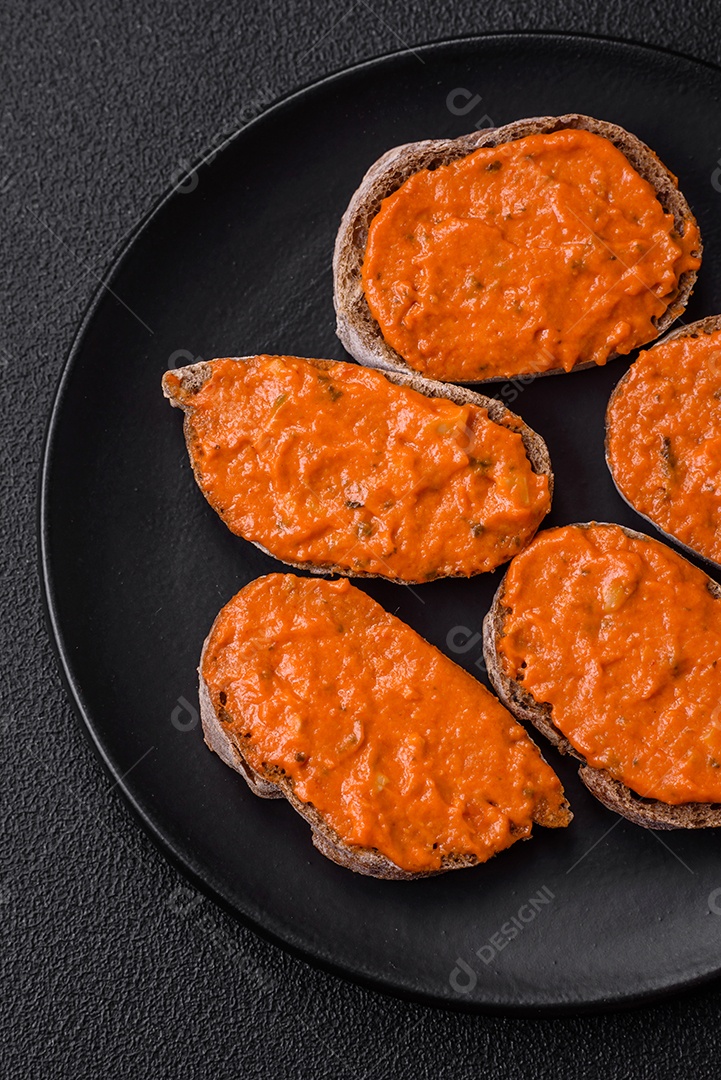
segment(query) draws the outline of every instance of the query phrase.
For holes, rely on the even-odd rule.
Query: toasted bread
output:
[[[400,146],[390,150],[371,166],[350,201],[337,234],[333,263],[335,308],[337,317],[337,333],[346,350],[361,364],[406,373],[411,367],[385,340],[366,300],[361,274],[370,223],[379,211],[382,201],[394,192],[414,173],[448,164],[483,147],[494,147],[535,134],[546,134],[568,128],[583,129],[607,139],[621,151],[639,175],[652,186],[663,209],[673,216],[677,232],[683,236],[687,223],[696,222],[688,203],[678,187],[676,178],[649,147],[635,136],[617,125],[578,114],[567,114],[557,117],[541,117],[519,120],[500,127],[474,132],[456,139],[427,140]],[[677,289],[664,313],[653,322],[659,337],[684,310],[693,289],[697,270],[686,270],[680,277]],[[557,367],[522,376],[524,379],[563,372],[563,368]],[[573,371],[595,366],[594,360],[575,364]],[[496,374],[491,378],[475,380],[477,384],[496,381],[502,376]]]
[[[517,719],[530,722],[563,754],[569,754],[582,762],[579,775],[586,788],[609,809],[643,827],[656,830],[709,828],[721,826],[721,804],[691,803],[672,805],[653,799],[642,797],[611,775],[609,771],[588,765],[584,758],[554,724],[552,705],[538,701],[524,689],[523,685],[506,672],[498,646],[504,634],[504,620],[508,610],[504,605],[505,576],[500,584],[483,625],[484,656],[491,683],[500,699]],[[617,525],[627,537],[657,543],[642,533]],[[721,599],[721,585],[709,578],[706,587],[714,597]],[[577,528],[591,528],[603,523],[578,523]]]
[[[431,861],[432,869],[411,870],[402,867],[378,849],[345,842],[311,801],[300,799],[296,793],[293,776],[284,768],[277,764],[263,762],[262,769],[253,766],[248,759],[249,749],[253,744],[258,732],[252,730],[261,722],[256,706],[247,713],[232,705],[230,688],[227,693],[219,691],[217,682],[213,694],[203,672],[217,670],[213,665],[219,640],[213,636],[225,613],[239,600],[244,591],[240,592],[219,615],[203,646],[199,668],[199,691],[201,720],[206,744],[230,767],[239,773],[246,781],[252,792],[262,798],[286,798],[294,808],[311,826],[313,843],[322,854],[338,864],[361,874],[387,879],[408,880],[472,866],[481,861],[476,854],[454,854],[450,851]],[[531,816],[526,828],[514,823],[513,812],[505,807],[502,814],[509,814],[510,832],[507,839],[490,849],[498,851],[530,834],[530,822],[550,828],[566,827],[572,817],[560,785],[533,742],[514,724],[515,731],[509,744],[513,751],[519,772],[514,776],[508,763],[511,791],[517,791],[528,781],[529,771],[550,786],[550,795],[537,792],[531,805]],[[297,737],[307,740],[301,744],[308,748],[314,727],[312,706],[303,695],[296,696],[294,676],[289,670],[294,652],[283,652],[286,646],[283,637],[279,640],[271,633],[270,653],[282,667],[283,673],[281,685],[290,687],[293,702],[300,701],[303,708],[303,735]],[[376,610],[382,622],[373,628],[376,634],[382,626],[393,632],[395,627],[416,639],[431,665],[437,665],[433,670],[455,669],[455,665],[432,646],[415,635],[395,617],[382,612],[379,605],[360,594],[365,606]],[[346,792],[346,784],[360,783],[360,790],[354,787],[350,789],[363,804],[371,797],[365,786],[372,781],[367,779],[366,748],[366,739],[373,742],[373,725],[368,721],[360,748],[361,757],[344,776],[342,791]],[[481,725],[497,723],[496,712],[500,713],[511,723],[510,718],[486,690],[476,684],[475,696],[492,704],[492,720],[482,721],[479,716],[479,732],[490,732],[492,728]],[[370,760],[376,762],[376,769],[385,761],[382,769],[392,775],[389,755],[400,753],[402,748],[391,743],[391,749],[381,750],[376,746]],[[233,650],[231,662],[233,685],[246,678],[252,686],[252,675],[246,671],[237,653]],[[383,678],[375,686],[373,697],[367,704],[370,714],[377,714],[384,699]],[[404,759],[403,785],[409,785],[414,792],[420,774],[413,772],[417,767]],[[473,797],[482,803],[486,798],[490,806],[495,807],[494,813],[500,813],[497,802],[491,802],[491,794],[498,798],[497,791],[506,791],[503,787],[494,787],[490,791],[474,790]],[[494,749],[487,749],[481,734],[473,745],[472,756],[489,754],[488,761],[496,761]],[[271,575],[251,583],[245,589],[255,589],[274,579],[290,581],[293,575]],[[228,641],[228,628],[225,623],[218,636],[224,648],[235,650],[235,645]],[[331,764],[324,753],[318,750],[323,763],[323,777],[331,769],[338,767]],[[295,591],[302,587],[304,594],[309,592],[309,579],[296,579]],[[275,717],[273,721],[273,745],[287,747],[278,736]],[[457,784],[451,802],[464,798],[462,784]],[[349,689],[349,669],[345,668],[341,678],[347,693]],[[413,806],[423,805],[427,807],[433,804],[418,802],[418,791],[411,797]],[[323,588],[330,591],[332,583],[314,583],[315,589]],[[375,663],[364,654],[361,660],[361,669],[365,670],[367,662]],[[249,645],[244,631],[243,638],[246,647],[251,647],[256,638],[254,632],[250,634],[252,641]],[[351,597],[347,614],[359,610]],[[225,680],[228,676],[225,668],[220,686],[231,686]],[[402,729],[404,738],[413,727],[409,712],[409,729]],[[319,633],[317,619],[314,615],[313,634]],[[293,641],[297,642],[296,622],[293,622]],[[346,636],[352,629],[344,617]],[[267,635],[270,622],[264,622],[263,634]],[[464,683],[472,678],[464,673],[460,676]],[[443,802],[450,797],[448,790],[444,789]],[[287,765],[289,751],[285,749],[286,757],[280,759]],[[394,828],[404,824],[394,817]],[[433,738],[424,727],[424,738]],[[334,730],[334,739],[340,738],[340,731]],[[302,756],[290,754],[297,763]],[[314,749],[309,749],[310,759],[314,759]],[[442,813],[457,813],[457,809],[453,811],[446,809]],[[384,820],[388,813],[387,807],[382,813]],[[280,651],[284,653],[282,660],[278,659]],[[210,657],[211,661],[209,669],[206,662]],[[426,809],[426,814],[433,814],[432,810]],[[441,778],[445,786],[449,780]],[[518,756],[523,746],[523,756]],[[416,779],[411,782],[411,773]],[[382,664],[387,662],[383,655]],[[326,605],[327,599],[320,602]],[[356,703],[361,699],[354,697]]]
[[[462,869],[476,865],[477,859],[468,856],[446,857],[440,870],[424,872],[410,872],[402,869],[378,851],[370,848],[352,847],[344,843],[311,804],[304,803],[295,796],[290,781],[279,772],[268,771],[262,777],[245,759],[241,742],[233,736],[223,724],[224,714],[214,709],[206,683],[200,673],[199,685],[200,715],[206,744],[222,761],[241,775],[252,792],[259,797],[268,799],[285,798],[291,805],[311,826],[312,843],[323,855],[339,865],[364,875],[390,880],[409,880],[436,875],[452,869]],[[537,824],[549,824],[544,818]]]
[[[613,404],[621,393],[633,369],[633,364],[616,385],[608,403],[606,416],[605,459],[615,486],[619,494],[632,509],[664,536],[690,554],[702,559],[712,567],[721,568],[721,563],[682,541],[672,533],[662,528],[660,524],[651,517],[640,510],[624,493],[618,482],[611,463],[609,452],[610,415]],[[668,333],[659,341],[653,344],[660,346],[676,340],[699,337],[706,334],[711,334],[721,331],[721,315],[707,317],[679,327]]]
[[[543,438],[529,427],[521,418],[509,410],[500,400],[482,395],[464,387],[431,381],[413,372],[383,372],[382,376],[390,383],[407,387],[428,398],[444,398],[460,405],[471,404],[485,409],[492,422],[520,435],[532,472],[547,477],[549,498],[553,493],[553,475],[549,454]],[[213,361],[204,361],[165,373],[163,380],[163,392],[172,405],[185,412],[184,433],[193,470],[199,485],[203,491],[197,460],[194,452],[195,436],[192,419],[193,409],[193,397],[211,376]],[[419,584],[424,579],[394,578],[390,575],[349,568],[332,563],[305,562],[282,559],[284,563],[297,569],[305,569],[315,574],[337,574],[355,577],[387,577],[408,584]],[[334,365],[351,366],[337,361],[311,359],[305,361],[324,373]],[[256,547],[268,554],[278,557],[256,540],[252,540]],[[204,490],[210,504],[222,515],[223,507],[216,506]],[[241,362],[253,357],[232,358]]]

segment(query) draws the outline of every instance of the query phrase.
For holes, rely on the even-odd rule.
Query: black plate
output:
[[[700,832],[652,834],[607,812],[581,785],[574,765],[546,746],[547,756],[562,776],[576,816],[568,831],[543,831],[482,867],[409,884],[366,879],[333,865],[312,849],[309,828],[286,803],[257,800],[239,778],[204,748],[197,719],[196,669],[200,646],[217,611],[243,584],[280,566],[231,533],[202,499],[188,466],[179,419],[159,393],[162,371],[193,359],[267,351],[342,359],[332,308],[331,251],[339,218],[364,171],[385,149],[411,139],[458,135],[478,125],[575,110],[620,123],[648,142],[676,174],[701,224],[707,251],[688,319],[721,311],[721,71],[669,53],[595,39],[522,35],[446,43],[373,61],[303,91],[271,109],[198,167],[145,221],[101,288],[72,348],[53,412],[42,479],[41,540],[47,607],[62,666],[78,712],[115,780],[156,840],[203,887],[239,917],[310,959],[381,988],[431,1001],[468,1007],[530,1012],[601,1007],[655,996],[721,972],[721,872],[716,834]],[[603,461],[603,414],[610,390],[629,365],[619,360],[605,368],[541,381],[526,388],[497,389],[548,441],[558,481],[551,524],[596,518],[645,527],[615,492]],[[442,581],[413,589],[376,581],[360,586],[479,676],[481,624],[500,573],[465,581]]]

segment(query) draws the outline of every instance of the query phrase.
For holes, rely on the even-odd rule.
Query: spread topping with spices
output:
[[[481,862],[530,834],[533,821],[552,827],[565,826],[570,819],[561,784],[525,731],[482,685],[346,579],[330,582],[274,573],[249,583],[220,612],[206,645],[201,670],[217,715],[242,746],[243,756],[260,775],[289,777],[298,800],[312,804],[345,844],[377,849],[404,870],[439,870],[443,856],[475,856]]]
[[[670,535],[711,560],[721,564],[721,329],[713,333],[678,338],[641,353],[613,394],[607,414],[607,456],[612,475],[622,494],[634,507]]]
[[[416,371],[444,380],[476,380],[571,368],[585,361],[603,365],[611,355],[627,353],[657,335],[655,323],[675,299],[681,274],[699,266],[700,237],[695,221],[688,220],[680,237],[671,214],[665,212],[653,189],[612,142],[586,130],[564,129],[478,150],[454,162],[415,173],[384,201],[370,225],[362,274],[365,297],[386,342]]]
[[[661,542],[627,536],[617,525],[565,526],[545,532],[509,566],[503,590],[504,632],[498,644],[504,670],[537,701],[552,705],[552,722],[591,766],[604,769],[639,795],[668,803],[721,802],[721,601],[711,590],[707,576]]]
[[[530,539],[550,507],[549,476],[534,472],[511,413],[500,423],[491,421],[485,408],[427,396],[390,382],[380,372],[341,362],[312,362],[294,357],[257,356],[245,359],[217,359],[206,366],[209,374],[201,386],[188,389],[181,373],[165,373],[165,391],[186,410],[185,432],[196,478],[206,497],[231,529],[285,561],[371,573],[403,581],[425,581],[440,576],[473,574],[490,570],[513,557]]]

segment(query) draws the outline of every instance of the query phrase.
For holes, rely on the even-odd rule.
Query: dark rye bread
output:
[[[341,866],[363,875],[390,880],[414,880],[476,865],[479,861],[475,855],[443,855],[439,870],[412,872],[402,869],[376,849],[347,845],[327,823],[312,804],[303,802],[294,794],[292,780],[281,769],[268,767],[262,775],[249,764],[243,753],[243,742],[223,725],[232,718],[221,708],[216,712],[202,673],[204,656],[210,636],[204,642],[199,668],[199,697],[201,721],[206,745],[220,757],[223,762],[242,776],[253,793],[262,798],[286,798],[293,808],[310,824],[313,844],[326,857]],[[536,824],[550,828],[566,826],[572,817],[568,804],[564,801],[564,809],[557,814],[545,804],[539,804],[533,819]]]
[[[473,404],[486,409],[491,420],[520,434],[533,472],[548,476],[549,494],[552,499],[554,479],[548,450],[544,439],[500,401],[463,387],[429,380],[414,372],[381,372],[390,383],[408,387],[427,397],[442,397],[460,405]],[[210,376],[212,361],[202,361],[167,373],[162,382],[163,392],[172,405],[185,411],[184,432],[192,467],[200,487],[200,482],[193,452],[192,408],[192,394],[198,392]],[[337,574],[350,577],[380,577],[380,575],[357,570],[353,571],[331,564],[323,565],[298,562],[286,562],[290,566],[317,574]],[[308,363],[323,371],[342,361],[307,359]],[[179,398],[174,387],[169,383],[166,376],[172,374],[180,377],[183,399]],[[264,553],[273,555],[259,543],[251,541]],[[240,363],[253,357],[233,357]],[[404,584],[418,584],[423,583],[404,580]]]
[[[545,134],[569,128],[586,130],[605,138],[619,148],[640,176],[651,184],[664,210],[673,215],[676,229],[683,236],[687,223],[696,220],[673,175],[645,143],[619,126],[583,115],[571,113],[556,117],[538,117],[519,120],[500,127],[474,132],[456,139],[427,140],[403,145],[390,150],[371,166],[350,201],[337,234],[333,261],[335,306],[337,318],[337,334],[347,351],[362,364],[397,371],[411,370],[405,360],[384,340],[379,326],[372,315],[364,294],[361,274],[370,223],[379,211],[382,201],[397,190],[413,173],[451,163],[482,147],[493,147],[539,133]],[[698,271],[688,270],[681,275],[677,290],[664,314],[655,321],[658,336],[662,334],[684,310],[693,289]],[[592,360],[575,365],[574,371],[596,366]],[[554,368],[534,376],[562,373],[563,368]],[[499,381],[497,376],[476,382]]]
[[[655,521],[647,515],[642,513],[626,496],[617,483],[609,458],[609,419],[611,406],[627,380],[632,369],[632,365],[617,384],[609,400],[606,414],[605,459],[615,486],[620,496],[634,511],[674,544],[713,567],[721,569],[721,564],[684,543],[672,534],[667,532]],[[662,340],[654,342],[654,347],[684,338],[693,338],[721,331],[721,315],[707,317],[690,324],[683,325],[664,336]]]
[[[569,754],[582,762],[579,772],[580,778],[589,791],[609,809],[639,825],[654,830],[709,828],[721,826],[721,805],[704,803],[672,805],[639,796],[606,770],[591,767],[554,724],[551,705],[537,700],[523,688],[522,684],[508,675],[504,668],[498,645],[504,634],[504,619],[509,609],[504,607],[505,575],[500,584],[483,625],[484,656],[490,680],[499,698],[517,719],[531,723],[563,754]],[[629,537],[655,543],[646,535],[622,526],[615,525]],[[710,593],[721,601],[721,587],[709,577],[707,584]],[[576,528],[590,528],[608,523],[591,522],[576,524]]]

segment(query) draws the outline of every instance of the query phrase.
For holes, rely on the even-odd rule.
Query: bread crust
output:
[[[334,299],[337,321],[337,334],[346,350],[359,362],[367,366],[405,372],[414,370],[384,339],[378,324],[372,315],[363,290],[361,273],[370,223],[380,208],[382,200],[394,192],[414,173],[450,163],[482,147],[493,147],[536,134],[546,134],[569,128],[586,130],[606,138],[620,150],[639,174],[652,185],[664,210],[673,215],[676,229],[683,236],[687,223],[696,221],[688,203],[678,187],[676,178],[647,145],[620,126],[580,114],[571,113],[556,117],[536,117],[519,120],[497,128],[486,129],[453,139],[428,140],[401,145],[388,151],[370,167],[344,213],[336,239],[333,263]],[[680,276],[677,290],[664,313],[655,322],[658,337],[675,321],[687,304],[697,276],[697,270],[687,270]],[[565,372],[558,367],[546,371],[515,376],[524,380]],[[573,371],[597,366],[592,360],[574,366]],[[474,385],[503,380],[500,376],[474,381]],[[699,241],[698,255],[703,252]]]
[[[506,579],[504,574],[483,625],[484,657],[491,683],[501,701],[518,720],[531,722],[562,754],[571,755],[581,762],[579,775],[586,788],[609,809],[643,827],[656,830],[709,828],[721,826],[721,804],[691,803],[675,805],[641,797],[605,770],[591,766],[554,724],[551,704],[539,702],[504,670],[499,643],[504,634],[504,620],[508,610],[503,603]],[[620,525],[614,525],[631,538],[658,543],[644,534]],[[714,597],[721,599],[721,586],[709,577],[706,585]],[[575,523],[575,528],[586,529],[609,524],[604,522]]]
[[[465,387],[429,380],[415,372],[393,372],[384,370],[380,373],[390,382],[396,385],[407,386],[427,397],[445,398],[459,405],[471,404],[486,408],[490,420],[520,434],[533,472],[548,477],[549,495],[552,501],[554,480],[549,453],[544,439],[498,399],[486,396]],[[203,490],[193,454],[192,405],[186,398],[199,391],[210,376],[213,361],[209,360],[174,369],[172,373],[181,379],[182,398],[164,376],[162,384],[163,392],[173,406],[182,409],[185,415],[184,434],[191,463],[198,486]],[[352,570],[332,564],[317,564],[279,560],[289,566],[318,575],[336,574],[349,577],[382,578],[407,585],[423,584],[423,580],[407,581],[359,570]],[[303,358],[323,372],[334,364],[347,362]],[[273,558],[278,558],[257,541],[249,541],[260,550]],[[251,355],[231,358],[240,362],[251,359]],[[208,496],[203,492],[210,505],[219,512]],[[466,577],[462,573],[447,577]]]
[[[616,385],[609,399],[606,412],[604,449],[606,463],[617,491],[626,504],[657,531],[675,545],[714,568],[721,571],[721,564],[681,541],[673,534],[665,530],[654,519],[640,511],[622,491],[616,479],[609,456],[610,413],[612,404],[628,379],[633,366],[632,364]],[[704,318],[678,328],[668,333],[660,340],[654,341],[652,347],[661,346],[669,342],[689,337],[699,337],[704,334],[711,334],[721,330],[721,314]]]
[[[251,766],[243,752],[242,740],[222,725],[231,717],[221,708],[217,713],[202,673],[204,659],[213,628],[203,644],[199,668],[199,698],[201,722],[206,745],[228,765],[242,776],[253,793],[262,798],[286,798],[291,805],[311,826],[312,842],[321,853],[335,863],[360,874],[388,880],[414,880],[476,865],[479,861],[475,855],[448,855],[442,857],[440,869],[414,872],[404,870],[376,849],[346,844],[328,824],[312,804],[301,801],[294,793],[292,781],[282,770],[268,769],[263,775]],[[551,827],[566,825],[572,816],[565,801],[564,807],[558,816],[544,804],[539,804],[533,819],[534,823]]]

